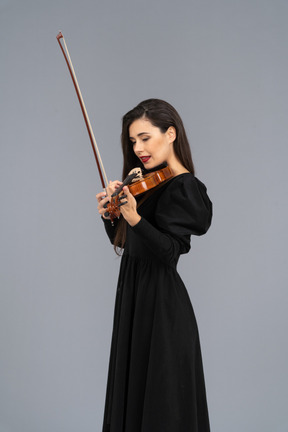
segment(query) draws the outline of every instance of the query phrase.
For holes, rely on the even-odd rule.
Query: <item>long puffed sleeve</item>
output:
[[[208,196],[205,185],[199,180],[191,174],[186,174],[176,177],[170,188],[169,186],[159,199],[156,211],[156,221],[158,226],[165,232],[177,235],[201,235],[205,234],[211,225],[212,215],[212,204]]]
[[[131,229],[135,234],[141,236],[142,240],[152,253],[166,263],[171,263],[178,260],[179,255],[188,252],[190,248],[190,235],[202,235],[207,232],[210,226],[212,217],[212,204],[207,194],[205,185],[192,175],[187,173],[176,177],[169,182],[163,189],[163,193],[159,197],[155,211],[155,225],[142,218],[140,222]]]

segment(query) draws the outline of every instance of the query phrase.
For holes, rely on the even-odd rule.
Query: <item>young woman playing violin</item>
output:
[[[117,251],[122,250],[122,256],[117,291],[104,419],[103,432],[209,432],[209,423],[198,329],[192,306],[186,289],[176,269],[179,256],[190,251],[190,235],[202,235],[209,229],[212,215],[212,206],[204,185],[194,175],[194,169],[189,145],[182,121],[175,109],[169,103],[156,99],[150,99],[141,103],[123,117],[122,146],[124,159],[123,181],[134,167],[140,167],[147,173],[161,170],[166,163],[174,174],[149,191],[136,196],[131,193],[133,184],[122,187],[122,181],[111,181],[106,191],[97,194],[98,208],[110,240]],[[111,224],[110,204],[120,189],[118,205],[120,216]]]

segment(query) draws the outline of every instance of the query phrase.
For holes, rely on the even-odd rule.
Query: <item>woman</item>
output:
[[[106,192],[97,194],[99,212],[103,219],[108,236],[116,249],[120,247],[123,251],[117,290],[104,419],[103,432],[209,432],[209,422],[198,330],[192,306],[187,291],[176,269],[179,255],[190,251],[190,234],[201,235],[207,231],[211,223],[212,207],[204,185],[194,176],[194,169],[189,145],[182,121],[175,109],[169,103],[156,99],[148,99],[123,116],[122,145],[124,159],[123,180],[134,167],[142,167],[145,173],[167,163],[173,171],[174,177],[136,199],[131,194],[127,186],[123,187],[124,197],[120,205],[121,217],[112,226],[106,207],[112,193],[122,184],[118,181],[111,182]]]

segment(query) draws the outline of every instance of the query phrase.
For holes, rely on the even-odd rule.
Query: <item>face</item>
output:
[[[165,162],[169,163],[174,157],[173,143],[176,137],[175,129],[171,127],[163,134],[160,129],[151,124],[150,120],[144,119],[137,119],[129,126],[129,135],[131,143],[133,146],[133,150],[135,154],[141,161],[146,169],[151,169]]]

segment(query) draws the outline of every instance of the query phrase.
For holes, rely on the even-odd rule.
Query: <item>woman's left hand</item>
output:
[[[126,185],[123,189],[124,196],[125,194],[127,198],[124,198],[120,201],[123,203],[120,207],[120,211],[124,218],[129,224],[130,226],[134,226],[135,225],[140,221],[141,217],[138,213],[137,210],[137,203],[134,197],[130,192],[128,187]]]

